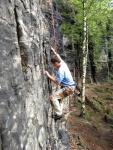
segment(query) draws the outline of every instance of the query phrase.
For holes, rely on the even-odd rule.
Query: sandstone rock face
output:
[[[0,150],[30,150],[65,149],[67,144],[65,141],[62,147],[62,142],[58,145],[59,138],[55,127],[55,123],[51,116],[52,111],[50,105],[49,98],[49,94],[52,89],[50,82],[44,74],[44,69],[51,70],[50,59],[50,46],[52,42],[52,32],[49,20],[51,16],[49,4],[51,2],[48,0],[1,0],[0,3]],[[56,9],[56,13],[58,17],[57,25],[56,29],[58,30],[61,20]],[[58,34],[60,41],[56,44],[62,47],[62,37]]]

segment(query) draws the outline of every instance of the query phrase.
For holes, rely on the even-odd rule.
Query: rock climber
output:
[[[54,92],[50,97],[51,103],[53,107],[55,114],[53,116],[54,119],[59,119],[63,117],[63,105],[62,103],[64,98],[73,93],[75,89],[75,83],[73,79],[70,71],[67,65],[61,58],[59,54],[51,47],[52,53],[53,51],[54,56],[51,57],[51,62],[55,68],[56,67],[58,69],[56,78],[54,78],[54,77],[50,75],[48,71],[45,71],[45,73],[49,79],[55,83],[56,84],[60,86],[61,88]]]

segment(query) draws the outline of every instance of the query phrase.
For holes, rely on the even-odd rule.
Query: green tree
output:
[[[108,81],[112,80],[113,78],[113,16],[112,18],[113,14],[113,10],[112,8],[110,15],[110,17],[108,21],[107,28],[107,35],[106,33],[107,39],[108,53],[108,69],[109,67],[108,72]]]
[[[82,48],[82,108],[81,115],[84,115],[85,113],[85,92],[86,76],[87,60],[89,52],[90,51],[94,58],[97,58],[94,60],[96,64],[96,60],[100,59],[99,51],[98,51],[101,44],[101,40],[103,35],[105,35],[106,31],[106,26],[108,22],[109,14],[109,0],[98,0],[100,1],[94,0],[65,0],[64,4],[68,7],[69,13],[67,13],[68,17],[76,19],[76,23],[75,21],[73,25],[69,20],[67,24],[66,20],[65,20],[61,27],[65,34],[69,36],[68,37],[72,38],[74,40],[72,40],[74,44],[79,43],[83,46],[81,46]],[[93,46],[94,47],[89,50],[89,43],[92,43]],[[63,14],[63,18],[65,16],[64,12]],[[80,42],[78,41],[82,41],[82,43]]]

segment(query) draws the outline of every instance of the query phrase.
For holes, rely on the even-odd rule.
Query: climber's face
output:
[[[57,68],[59,68],[61,64],[57,62],[53,63],[52,64]]]

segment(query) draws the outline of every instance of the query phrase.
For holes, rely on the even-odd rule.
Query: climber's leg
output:
[[[59,100],[62,102],[63,99],[62,98],[59,94],[62,92],[62,89],[57,90],[55,93],[53,93],[51,101],[52,101],[53,106],[54,110],[57,115],[62,115],[62,112],[63,108],[60,104]]]

